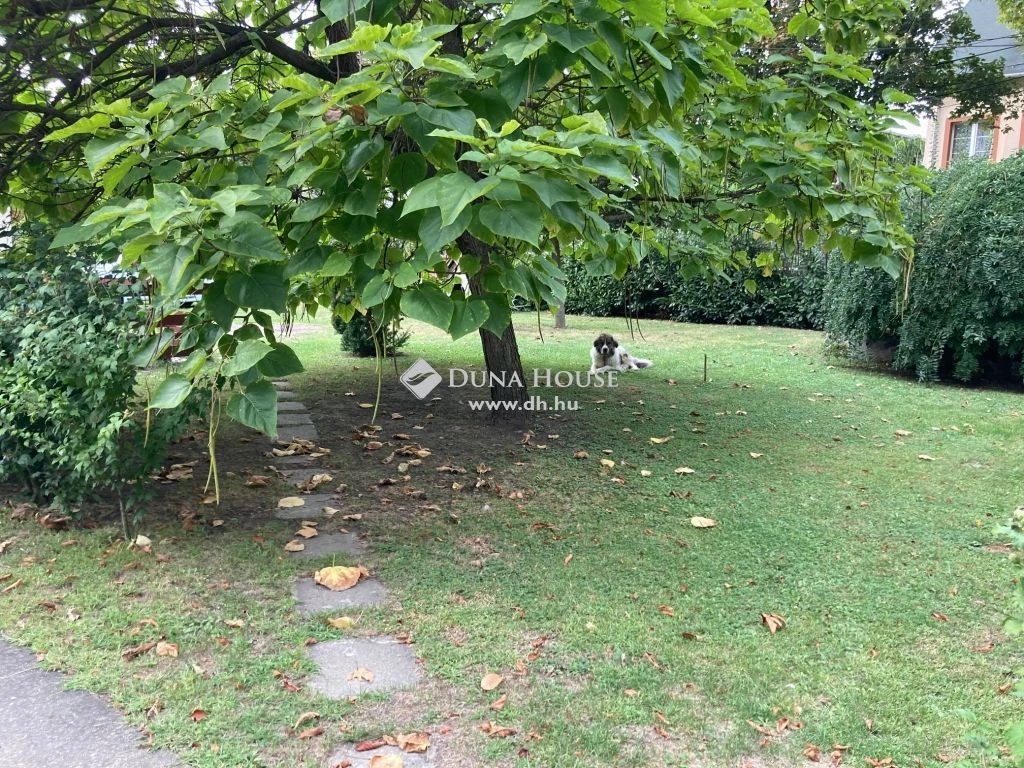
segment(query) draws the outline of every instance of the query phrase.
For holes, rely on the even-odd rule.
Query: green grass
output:
[[[361,511],[375,550],[368,562],[393,593],[394,606],[362,616],[357,632],[409,633],[442,699],[409,712],[379,704],[324,702],[306,691],[286,693],[274,670],[304,682],[303,640],[340,634],[290,610],[290,580],[302,567],[278,556],[290,529],[264,518],[186,534],[154,513],[151,535],[171,561],[160,564],[119,547],[102,557],[114,533],[109,529],[58,534],[1,521],[0,538],[21,537],[0,567],[25,583],[0,599],[0,630],[44,652],[49,663],[75,672],[74,684],[107,692],[137,723],[157,697],[165,709],[148,723],[156,743],[178,749],[192,765],[239,765],[257,755],[289,765],[317,764],[330,744],[374,728],[449,727],[472,764],[548,766],[802,764],[804,745],[846,744],[845,764],[892,757],[898,766],[940,765],[940,754],[974,764],[960,707],[1001,725],[1020,715],[1014,699],[997,692],[1020,661],[1020,650],[998,632],[1014,573],[1005,556],[987,550],[993,527],[1021,503],[1023,396],[1013,393],[928,385],[835,365],[820,358],[821,335],[787,330],[646,323],[630,350],[656,361],[653,369],[620,377],[617,390],[562,390],[560,398],[579,398],[579,412],[536,414],[529,445],[521,445],[522,431],[491,424],[464,404],[471,392],[438,389],[439,401],[415,402],[386,369],[381,421],[385,437],[402,430],[435,453],[405,479],[348,437],[374,395],[373,362],[343,357],[328,326],[294,341],[308,372],[292,377],[293,388],[311,408],[336,470],[353,489],[347,511]],[[623,341],[622,321],[571,318],[569,331],[545,330],[542,345],[532,315],[516,319],[525,367],[579,370],[589,364],[587,348],[597,331],[611,329]],[[421,355],[439,369],[482,363],[476,336],[453,342],[415,323],[400,368]],[[159,633],[182,645],[181,658],[120,661],[120,650]],[[328,733],[300,743],[288,730],[305,710],[319,710]],[[747,721],[772,728],[782,716],[803,723],[764,744]],[[518,729],[514,737],[489,740],[475,728],[486,719]],[[484,695],[477,682],[489,670],[506,675],[501,690]],[[480,461],[500,488],[470,491]],[[761,623],[760,613],[782,615],[788,624],[773,637]],[[146,616],[161,625],[131,636],[133,623]],[[464,477],[435,471],[445,461],[467,467]],[[55,594],[63,600],[51,616],[36,605]],[[719,521],[714,529],[691,527],[695,514]],[[114,578],[132,560],[143,563],[118,584]],[[486,708],[503,691],[509,698],[500,713]],[[424,502],[402,496],[406,486],[427,492]],[[224,628],[223,618],[246,618],[243,630]],[[186,716],[197,706],[210,713],[199,725]],[[375,486],[386,475],[400,480],[396,486]],[[82,615],[69,623],[68,606]]]

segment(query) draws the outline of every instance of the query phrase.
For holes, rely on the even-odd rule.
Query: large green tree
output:
[[[850,86],[872,81],[862,59],[883,44],[905,10],[901,0],[806,3],[785,25],[795,44],[782,53],[764,47],[778,32],[764,4],[750,0],[516,0],[506,3],[447,0],[322,0],[316,5],[267,0],[212,5],[136,0],[19,0],[0,21],[6,62],[0,85],[6,93],[0,195],[27,212],[71,221],[53,242],[57,249],[98,238],[121,242],[123,257],[154,281],[163,307],[204,282],[207,286],[186,340],[197,347],[189,371],[215,347],[242,388],[230,405],[231,414],[254,426],[272,430],[272,388],[263,378],[295,367],[294,355],[276,340],[267,312],[325,303],[335,295],[351,296],[342,313],[371,311],[380,322],[402,315],[428,321],[457,337],[479,331],[489,370],[507,374],[522,370],[508,309],[516,296],[557,307],[565,296],[557,258],[581,258],[593,274],[620,274],[656,248],[655,226],[668,220],[702,242],[700,250],[667,254],[694,271],[722,271],[743,257],[729,248],[737,233],[769,238],[787,247],[819,241],[853,259],[898,272],[910,249],[893,190],[904,180],[890,161],[895,114],[886,104],[911,98],[890,90],[879,103],[860,99]],[[496,399],[523,399],[523,386],[491,387]],[[453,267],[468,279],[470,291],[457,290]]]

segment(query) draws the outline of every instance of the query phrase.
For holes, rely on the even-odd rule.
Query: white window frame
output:
[[[950,153],[949,162],[956,160],[953,156],[953,149],[955,145],[957,127],[958,128],[969,124],[971,129],[969,142],[966,157],[969,159],[975,158],[978,154],[978,138],[980,121],[975,121],[968,123],[965,121],[958,121],[953,123],[950,140]],[[991,128],[993,135],[993,142],[988,153],[990,158],[994,142],[994,136],[995,126]]]

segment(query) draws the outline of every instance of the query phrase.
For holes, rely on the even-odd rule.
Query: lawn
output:
[[[544,400],[578,400],[578,411],[539,411],[525,428],[498,425],[466,404],[483,390],[439,388],[421,403],[397,383],[390,361],[384,375],[379,438],[397,448],[406,432],[433,455],[403,472],[352,434],[367,420],[375,386],[373,362],[339,355],[336,336],[325,324],[306,326],[293,342],[308,370],[291,378],[293,390],[310,407],[336,476],[349,486],[343,507],[374,547],[365,563],[391,590],[389,605],[360,615],[354,630],[337,630],[293,611],[289,584],[307,565],[286,560],[281,547],[293,530],[269,515],[284,486],[250,489],[242,481],[268,463],[258,436],[222,425],[223,508],[200,505],[201,481],[163,486],[140,528],[154,541],[152,554],[118,545],[115,526],[54,532],[0,518],[0,540],[18,537],[0,560],[0,578],[20,586],[0,595],[0,631],[38,651],[47,664],[73,672],[72,684],[106,692],[131,718],[192,765],[319,765],[341,741],[415,728],[430,730],[448,766],[810,766],[809,755],[857,766],[889,758],[898,766],[984,763],[982,753],[965,745],[972,730],[960,709],[1001,727],[1020,716],[1019,700],[1002,692],[1021,661],[1020,647],[999,632],[1014,573],[994,530],[1022,502],[1024,395],[923,384],[823,360],[819,333],[647,322],[632,340],[623,321],[570,317],[569,330],[554,331],[549,317],[521,316],[515,322],[526,369],[580,370],[589,365],[588,346],[598,331],[610,330],[654,368],[619,376],[616,389],[534,390]],[[383,700],[328,702],[305,689],[304,643],[346,634],[409,634],[428,678],[423,690]],[[414,323],[399,371],[421,356],[440,371],[481,365],[478,339],[454,341]],[[161,635],[179,645],[179,656],[121,660],[122,650]],[[300,739],[296,721],[307,711],[318,711],[324,734]],[[175,448],[204,477],[203,439]],[[506,677],[498,691],[483,693],[478,682],[489,671]],[[489,720],[516,731],[489,739],[478,727]],[[786,625],[772,635],[762,615],[782,618]],[[694,528],[692,517],[715,519],[715,527]]]

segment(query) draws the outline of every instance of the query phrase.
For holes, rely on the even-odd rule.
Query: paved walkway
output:
[[[32,653],[12,645],[0,638],[0,767],[5,768],[166,768],[179,765],[173,755],[165,752],[149,752],[145,750],[140,733],[125,725],[120,714],[98,695],[82,691],[68,691],[63,688],[63,677],[60,673],[44,671],[38,666]]]

